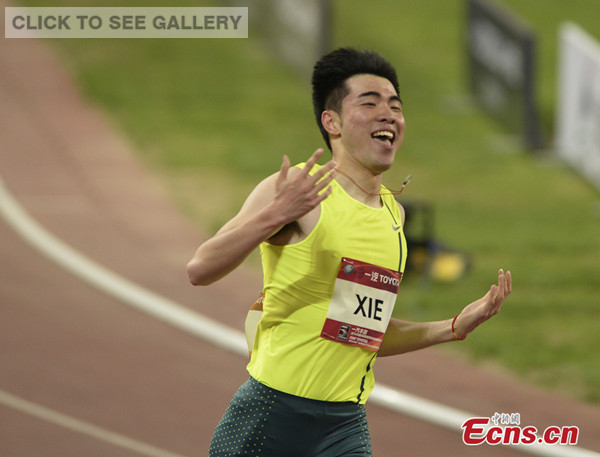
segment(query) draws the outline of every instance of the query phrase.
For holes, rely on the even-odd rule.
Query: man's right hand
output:
[[[295,221],[313,209],[331,193],[331,188],[326,188],[334,177],[336,163],[332,160],[320,168],[317,172],[312,175],[310,173],[316,163],[325,151],[321,148],[316,150],[307,162],[304,168],[290,171],[290,162],[288,157],[284,156],[283,162],[275,184],[275,196],[273,202],[280,213],[285,219],[285,224]]]

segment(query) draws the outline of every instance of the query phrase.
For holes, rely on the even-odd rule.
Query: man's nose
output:
[[[390,107],[386,105],[382,105],[379,109],[377,113],[377,117],[376,117],[379,122],[384,122],[393,123],[396,121],[396,117],[394,112]]]

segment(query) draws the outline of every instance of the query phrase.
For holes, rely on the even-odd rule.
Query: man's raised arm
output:
[[[290,170],[289,158],[285,156],[280,171],[262,181],[251,193],[237,215],[228,222],[212,237],[199,246],[193,257],[187,265],[187,271],[190,282],[194,285],[208,285],[223,277],[240,265],[249,254],[264,241],[268,239],[286,225],[296,220],[316,207],[330,192],[330,188],[323,191],[333,178],[332,171],[336,164],[331,161],[311,176],[309,173],[323,153],[323,149],[318,149],[307,162],[303,169],[294,168]]]

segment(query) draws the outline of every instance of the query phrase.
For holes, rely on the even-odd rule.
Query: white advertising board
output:
[[[281,59],[304,77],[310,77],[314,64],[322,55],[331,50],[331,38],[332,34],[331,21],[331,0],[247,0],[241,1],[237,0],[228,2],[233,5],[248,5],[250,22],[254,30],[258,32]]]
[[[592,37],[575,24],[565,22],[560,31],[560,44],[558,90],[555,145],[558,153],[568,163],[600,189],[600,44]]]

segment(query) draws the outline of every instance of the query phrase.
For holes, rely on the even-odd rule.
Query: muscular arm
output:
[[[457,339],[452,331],[452,319],[440,321],[419,323],[403,321],[396,319],[392,319],[386,332],[378,356],[389,356],[413,351]],[[498,313],[503,302],[512,290],[512,279],[510,271],[505,274],[503,270],[499,270],[498,277],[498,283],[491,286],[488,292],[481,298],[471,303],[464,308],[456,319],[454,329],[457,336],[462,339],[491,317]]]
[[[262,242],[268,239],[286,225],[300,218],[316,207],[325,198],[329,195],[330,189],[323,191],[333,177],[331,171],[335,166],[334,162],[329,162],[313,175],[308,174],[324,152],[320,148],[311,157],[303,169],[290,169],[289,159],[285,157],[279,173],[268,177],[255,188],[246,201],[237,215],[227,223],[211,238],[199,246],[187,267],[188,276],[192,285],[208,285],[223,277],[240,265],[247,256]]]

